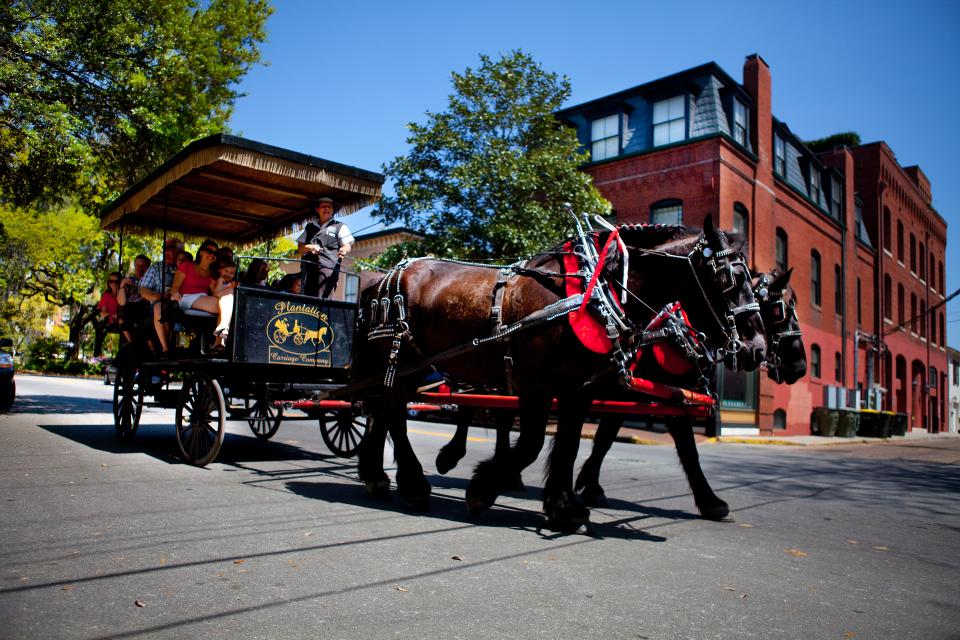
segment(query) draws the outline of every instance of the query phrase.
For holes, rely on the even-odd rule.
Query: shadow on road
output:
[[[13,406],[5,413],[9,415],[17,414],[66,415],[101,413],[112,414],[112,401],[99,399],[70,396],[42,395],[28,395],[24,396],[18,395]]]

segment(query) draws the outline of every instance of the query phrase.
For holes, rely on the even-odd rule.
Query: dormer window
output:
[[[653,103],[653,143],[655,147],[686,140],[686,106],[685,97],[681,95]]]
[[[786,161],[785,144],[784,139],[777,135],[774,135],[774,171],[781,176],[786,176]]]
[[[598,119],[591,122],[591,161],[597,161],[617,156],[620,151],[620,117],[618,113]]]
[[[843,189],[839,180],[833,176],[831,186],[831,214],[835,219],[840,220],[842,217],[842,211]]]
[[[820,176],[819,172],[811,162],[810,167],[810,178],[809,182],[810,184],[809,194],[811,199],[815,203],[819,205],[820,197]]]
[[[747,110],[744,104],[735,98],[733,101],[733,118],[732,135],[733,139],[741,145],[747,147]]]

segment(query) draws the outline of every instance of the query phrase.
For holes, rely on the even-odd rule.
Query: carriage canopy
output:
[[[279,236],[295,230],[314,214],[313,205],[317,197],[330,196],[340,204],[339,216],[348,215],[379,200],[384,177],[380,174],[226,134],[217,134],[193,142],[104,208],[101,213],[101,228],[151,234],[165,230],[190,238],[211,238],[244,245]]]

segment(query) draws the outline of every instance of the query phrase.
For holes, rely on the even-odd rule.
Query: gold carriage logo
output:
[[[323,313],[315,305],[278,301],[274,307],[275,315],[270,319],[265,328],[270,343],[267,361],[271,363],[331,367],[331,354],[330,350],[334,337],[332,328],[329,323],[327,314]]]

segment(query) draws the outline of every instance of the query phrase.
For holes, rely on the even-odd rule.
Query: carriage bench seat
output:
[[[174,313],[173,322],[174,333],[190,333],[195,335],[201,354],[205,354],[213,342],[213,334],[217,324],[217,315],[196,309],[179,309]]]

